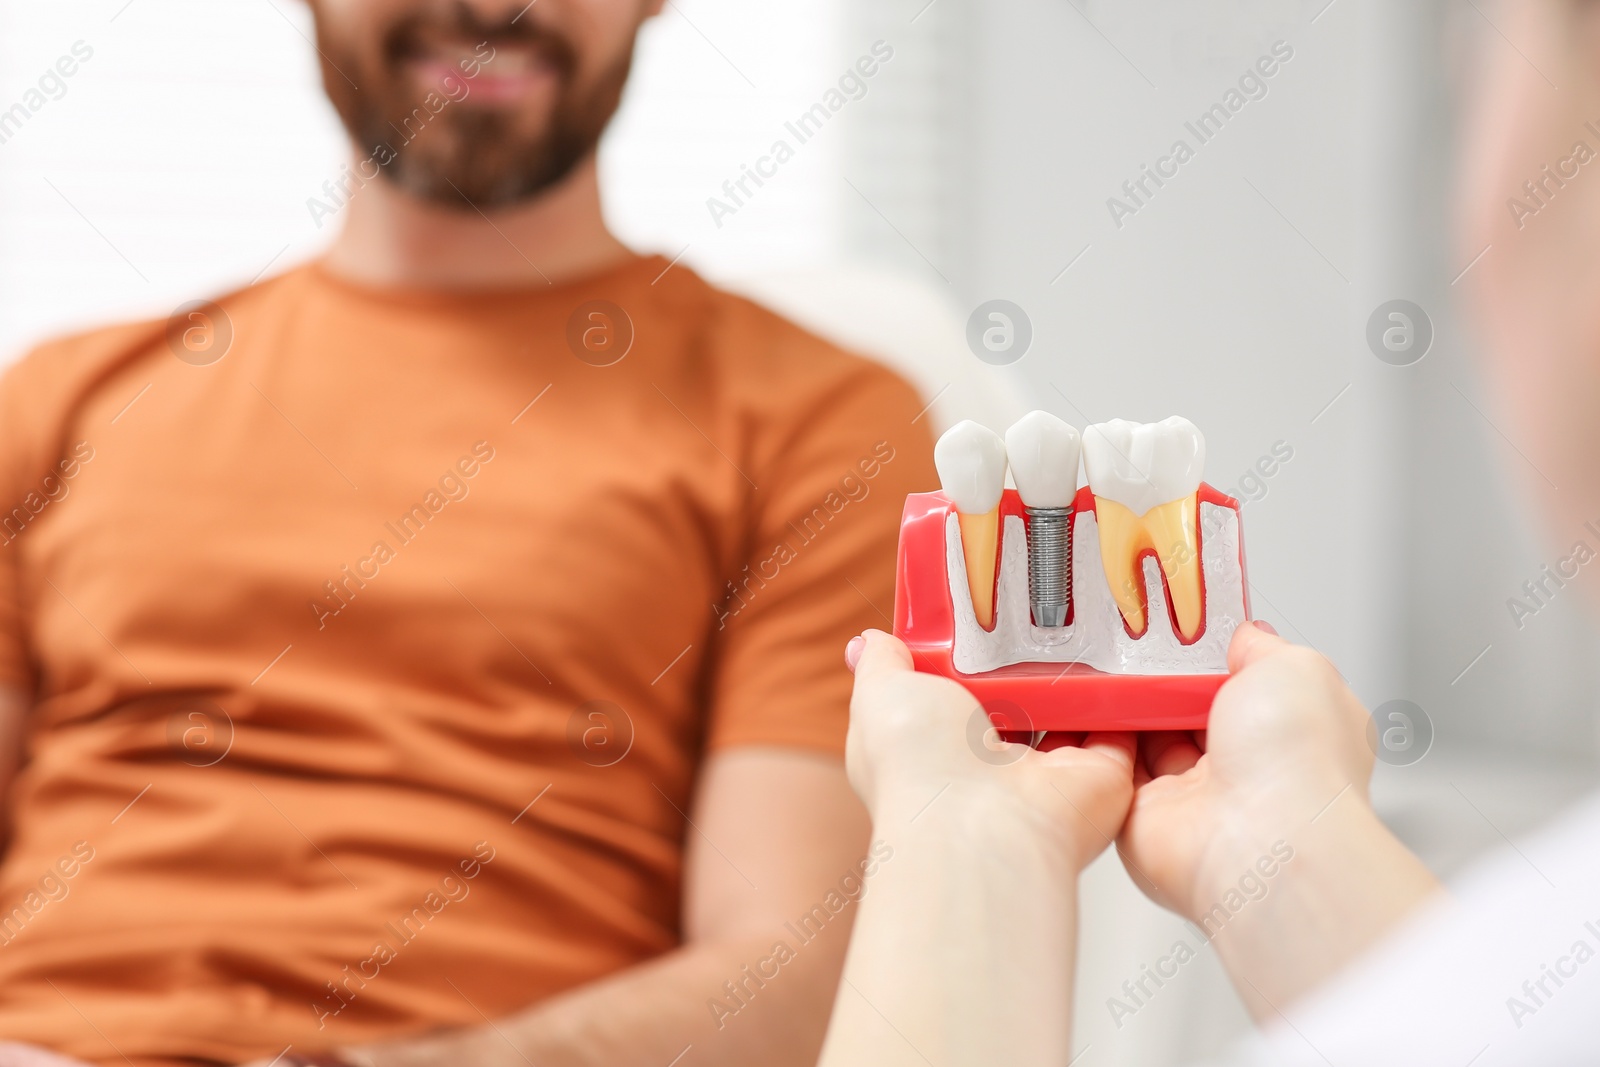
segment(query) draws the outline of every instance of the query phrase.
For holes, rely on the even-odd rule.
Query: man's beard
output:
[[[334,39],[317,20],[325,88],[346,129],[363,154],[371,153],[385,178],[419,198],[463,210],[507,206],[533,197],[567,177],[595,148],[618,104],[631,66],[632,45],[580,83],[578,53],[565,37],[537,25],[532,18],[485,24],[466,3],[454,2],[446,10],[421,10],[399,18],[378,33],[376,57],[357,40]],[[471,100],[472,78],[458,68],[448,90],[413,88],[406,61],[420,53],[427,33],[438,38],[535,48],[557,73],[557,93],[544,122],[529,130],[529,116],[511,107],[480,107]],[[480,45],[479,58],[492,54]],[[493,69],[492,58],[482,68]]]

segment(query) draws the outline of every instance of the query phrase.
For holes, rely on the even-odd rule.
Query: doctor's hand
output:
[[[905,643],[882,631],[870,630],[851,641],[845,656],[856,673],[846,757],[849,780],[879,826],[928,819],[956,825],[978,842],[1001,828],[1028,836],[1040,848],[1080,870],[1115,839],[1133,796],[1134,738],[1126,733],[1051,739],[1061,745],[1048,751],[998,741],[979,702],[959,682],[915,670]]]
[[[916,671],[906,645],[888,634],[871,629],[849,643],[845,658],[856,674],[846,752],[848,778],[872,814],[876,873],[861,900],[820,1067],[924,1067],[928,1064],[1060,1065],[1072,1058],[1070,1031],[1079,878],[1084,866],[1107,847],[1123,822],[1133,791],[1134,742],[1131,735],[1092,735],[1046,752],[997,740],[985,711],[971,693],[954,680]]]
[[[1378,819],[1367,796],[1373,757],[1370,716],[1327,659],[1308,649],[1291,645],[1260,624],[1246,623],[1235,634],[1227,657],[1231,676],[1217,693],[1204,736],[1162,732],[1142,737],[1136,794],[1117,845],[1129,874],[1153,900],[1192,921],[1212,940],[1247,1004],[1259,1018],[1314,986],[1386,933],[1439,886],[1436,880]]]

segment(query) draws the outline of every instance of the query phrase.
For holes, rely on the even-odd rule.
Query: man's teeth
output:
[[[540,52],[532,48],[519,46],[501,46],[494,51],[494,60],[485,64],[485,70],[489,70],[497,76],[506,77],[526,74],[535,70],[545,62]]]
[[[987,630],[994,625],[994,598],[1000,502],[1003,493],[1007,460],[1005,444],[997,434],[976,422],[966,420],[953,426],[937,441],[933,455],[945,496],[957,511],[972,603],[979,624]]]
[[[1204,464],[1204,437],[1189,420],[1174,416],[1155,424],[1140,424],[1118,419],[1088,427],[1083,438],[1084,464],[1090,488],[1095,497],[1099,539],[1105,576],[1131,634],[1142,637],[1148,626],[1141,556],[1152,551],[1164,574],[1180,639],[1192,642],[1204,625],[1204,593],[1198,541],[1198,489]]]
[[[1079,433],[1074,427],[1048,412],[1036,410],[1024,416],[1008,429],[1005,436],[1005,447],[1013,477],[1024,506],[1035,508],[1064,508],[1072,506],[1078,487],[1078,472],[1081,442]]]

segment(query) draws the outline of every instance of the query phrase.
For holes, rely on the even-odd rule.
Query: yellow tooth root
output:
[[[1146,551],[1154,552],[1162,570],[1181,639],[1192,642],[1204,624],[1204,592],[1198,542],[1197,495],[1192,495],[1154,507],[1142,516],[1135,516],[1125,505],[1096,496],[1096,515],[1102,561],[1108,584],[1130,631],[1137,637],[1145,634],[1148,624],[1141,556]]]
[[[994,596],[999,524],[999,507],[982,514],[958,514],[959,525],[970,593],[977,621],[986,630],[992,629],[994,624]]]

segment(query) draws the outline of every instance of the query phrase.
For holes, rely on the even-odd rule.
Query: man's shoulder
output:
[[[7,399],[21,393],[36,407],[48,407],[50,398],[77,393],[127,364],[146,358],[167,358],[203,366],[217,344],[227,344],[232,335],[232,314],[282,287],[288,274],[207,299],[186,303],[166,317],[124,320],[56,335],[34,345],[4,371],[0,391]]]
[[[881,484],[893,486],[890,497],[925,488],[931,475],[932,442],[922,418],[928,403],[914,385],[890,366],[833,341],[753,299],[715,287],[691,276],[694,291],[679,290],[691,307],[689,324],[700,340],[690,346],[690,359],[711,364],[702,368],[718,386],[720,416],[740,425],[724,439],[733,441],[740,430],[749,434],[748,459],[760,485],[796,484],[811,492],[815,476],[830,479],[863,457],[901,454],[916,458],[897,463],[894,475]]]
[[[696,308],[691,329],[701,343],[695,347],[710,361],[719,377],[734,386],[793,402],[833,394],[842,389],[865,390],[912,400],[918,395],[912,385],[895,370],[876,359],[831,340],[751,298],[710,283],[688,271],[677,293]]]
[[[34,345],[0,373],[0,420],[9,449],[27,448],[32,444],[45,445],[71,417],[76,407],[123,376],[152,371],[161,360],[205,366],[215,351],[225,352],[231,341],[234,320],[242,309],[277,287],[282,276],[203,301],[194,301],[161,318],[143,318],[103,324],[54,336]]]
[[[0,378],[0,422],[4,423],[6,437],[13,448],[52,432],[62,421],[77,399],[83,397],[131,358],[159,343],[163,330],[162,320],[138,320],[96,327],[56,336],[37,344],[8,367]]]
[[[33,346],[6,371],[7,385],[15,387],[24,387],[30,391],[46,390],[91,376],[117,359],[119,355],[147,348],[162,337],[163,320],[144,319],[107,324],[54,336]]]

